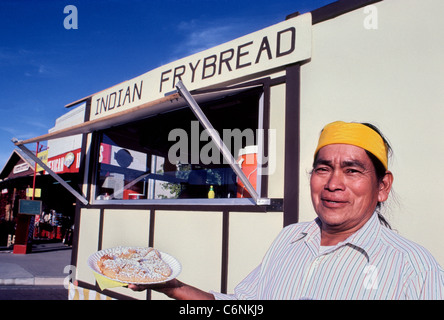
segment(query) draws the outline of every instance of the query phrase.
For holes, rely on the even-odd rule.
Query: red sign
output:
[[[58,155],[54,157],[49,158],[47,162],[47,166],[56,173],[75,173],[79,172],[81,152],[81,148],[76,150],[70,151],[63,154]]]

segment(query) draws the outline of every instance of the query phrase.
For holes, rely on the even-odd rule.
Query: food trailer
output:
[[[239,282],[260,263],[265,252],[279,231],[286,225],[315,218],[309,191],[309,174],[319,133],[325,124],[337,120],[373,123],[387,136],[394,150],[394,157],[389,165],[395,177],[394,190],[397,195],[388,201],[387,219],[400,234],[423,245],[443,264],[442,233],[444,218],[439,209],[443,182],[438,178],[444,170],[431,164],[444,159],[442,137],[444,125],[444,65],[441,60],[444,53],[444,28],[440,13],[444,11],[444,4],[438,0],[412,0],[360,1],[342,0],[304,14],[291,14],[282,22],[160,67],[75,102],[70,107],[86,103],[84,121],[33,139],[15,142],[21,149],[33,142],[82,134],[80,174],[80,188],[67,186],[77,199],[72,261],[75,271],[70,288],[70,298],[165,299],[163,295],[150,291],[136,292],[120,287],[101,290],[87,263],[88,258],[99,250],[120,246],[152,246],[177,258],[182,267],[179,279],[201,289],[231,293]]]

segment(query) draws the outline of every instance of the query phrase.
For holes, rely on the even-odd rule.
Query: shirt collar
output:
[[[296,233],[291,242],[292,243],[299,241],[303,239],[304,239],[305,242],[310,242],[314,241],[318,238],[320,243],[320,221],[317,217],[314,221],[307,223],[305,227],[298,233]]]
[[[378,215],[375,211],[373,214],[363,227],[354,234],[344,241],[344,243],[364,250],[369,261],[369,263],[372,259],[380,241],[379,242],[382,225],[379,220]]]
[[[347,245],[363,253],[367,258],[370,261],[377,247],[380,232],[382,227],[379,221],[378,215],[375,211],[368,221],[360,229],[345,240],[337,244],[332,250],[336,250],[340,247]],[[319,252],[321,236],[320,221],[318,217],[315,220],[307,224],[305,228],[299,233],[295,235],[292,242],[296,242],[303,239],[315,252]]]

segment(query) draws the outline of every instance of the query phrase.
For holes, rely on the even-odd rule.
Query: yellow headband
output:
[[[378,158],[384,166],[387,171],[388,165],[387,147],[382,138],[376,131],[365,125],[358,123],[349,123],[338,121],[329,124],[325,126],[320,136],[317,148],[316,147],[315,156],[322,147],[332,144],[348,144],[360,147],[368,151]]]

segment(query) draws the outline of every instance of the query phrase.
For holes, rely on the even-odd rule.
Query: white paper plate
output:
[[[97,252],[90,256],[87,261],[88,266],[92,269],[93,272],[97,273],[106,278],[111,280],[116,281],[123,283],[140,284],[152,284],[163,283],[171,280],[177,277],[180,273],[182,268],[180,262],[172,256],[166,253],[159,251],[160,254],[163,261],[168,264],[172,271],[171,275],[167,278],[163,280],[159,281],[139,283],[135,282],[128,282],[115,279],[106,276],[102,274],[97,264],[97,263],[103,255],[110,254],[114,252],[117,248],[108,248],[110,249],[105,249]],[[137,249],[141,247],[117,247],[120,249]]]

